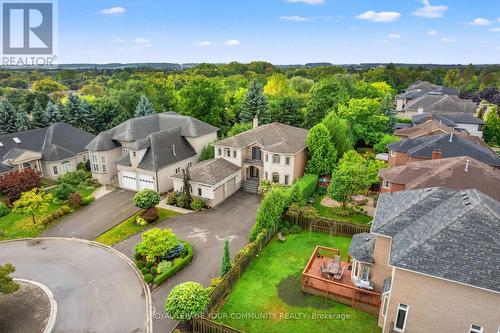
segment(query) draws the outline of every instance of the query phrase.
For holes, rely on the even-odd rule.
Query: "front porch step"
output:
[[[259,180],[253,179],[247,179],[247,180],[243,182],[242,187],[243,191],[257,194],[258,192]]]

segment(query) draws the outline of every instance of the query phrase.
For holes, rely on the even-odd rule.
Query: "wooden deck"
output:
[[[341,262],[341,269],[345,268],[342,278],[339,280],[323,277],[320,268],[323,263],[330,263],[333,259],[334,255],[340,253],[339,250],[320,246],[317,246],[304,270],[302,274],[302,290],[305,292],[337,301],[342,303],[376,315],[378,315],[382,294],[358,288],[351,282],[351,272],[350,268],[351,264],[347,262]]]

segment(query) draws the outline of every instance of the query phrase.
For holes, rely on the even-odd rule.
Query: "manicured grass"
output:
[[[158,208],[159,217],[158,220],[150,224],[144,226],[140,226],[135,223],[137,215],[141,212],[135,214],[119,224],[97,237],[94,241],[107,245],[112,245],[137,233],[147,228],[152,225],[160,222],[172,217],[180,215],[179,213],[172,211],[166,209]]]
[[[327,234],[304,232],[300,234],[287,236],[283,244],[274,239],[248,267],[228,297],[216,320],[223,323],[248,333],[267,332],[283,333],[296,332],[342,332],[377,333],[381,331],[378,327],[376,317],[342,304],[319,297],[306,294],[301,292],[301,273],[313,252],[316,245],[321,245],[340,249],[342,260],[347,260],[347,252],[351,239],[346,237],[332,237]],[[247,314],[272,314],[273,318],[265,319],[255,319],[240,317]],[[317,319],[318,315],[342,315],[344,319]],[[289,314],[297,317],[289,320],[283,316]]]
[[[356,212],[349,216],[344,216],[338,213],[341,207],[328,207],[321,204],[322,201],[325,195],[317,196],[313,204],[314,207],[320,216],[332,219],[343,222],[350,222],[358,224],[366,224],[373,220],[373,218],[367,215]]]
[[[37,237],[51,225],[45,225],[40,222],[44,217],[65,205],[65,202],[60,203],[51,203],[47,211],[42,214],[36,216],[37,223],[33,224],[31,217],[23,215],[11,213],[0,218],[0,228],[3,232],[3,236],[0,237],[1,240],[30,237]],[[82,197],[86,197],[93,193],[95,189],[91,187],[87,188],[83,188],[78,190]]]

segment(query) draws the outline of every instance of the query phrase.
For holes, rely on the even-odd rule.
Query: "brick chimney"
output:
[[[442,158],[442,153],[440,149],[439,149],[432,151],[432,160],[438,160]]]

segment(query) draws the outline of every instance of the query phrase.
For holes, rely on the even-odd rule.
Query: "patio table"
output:
[[[332,264],[328,266],[328,272],[330,275],[334,275],[338,274],[338,273],[340,269],[340,264],[337,262],[333,262]]]

